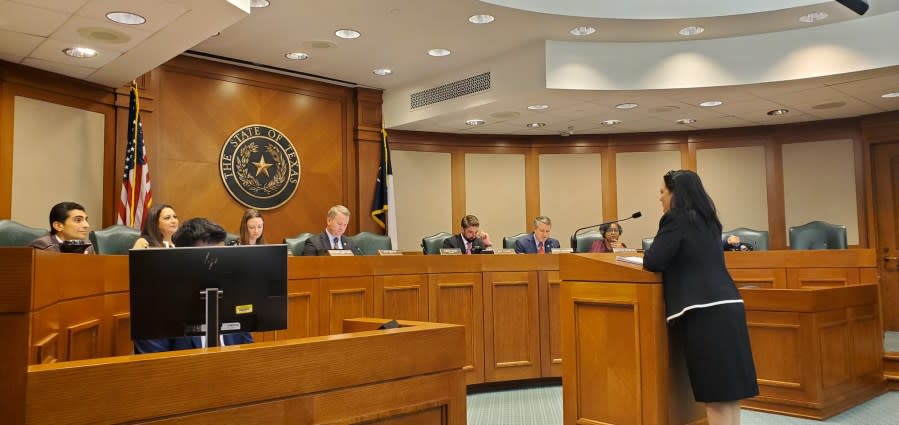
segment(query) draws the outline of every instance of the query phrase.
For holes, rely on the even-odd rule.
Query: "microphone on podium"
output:
[[[599,227],[632,219],[639,218],[643,215],[640,211],[636,211],[628,217],[587,226],[577,229],[574,233],[571,238],[571,245],[572,249],[576,251],[577,247],[576,238],[581,231],[595,227]]]

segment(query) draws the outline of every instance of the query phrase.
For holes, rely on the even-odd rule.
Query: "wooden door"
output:
[[[899,331],[899,248],[899,225],[897,212],[899,212],[899,142],[872,145],[874,203],[875,217],[877,225],[877,249],[880,267],[881,296],[882,300],[884,329],[891,331]]]

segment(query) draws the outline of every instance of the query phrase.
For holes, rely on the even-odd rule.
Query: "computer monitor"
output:
[[[206,305],[201,294],[206,288],[218,288],[223,292],[219,304],[221,333],[250,332],[287,329],[287,248],[282,245],[215,246],[129,250],[131,339],[147,339],[199,335],[205,332]]]

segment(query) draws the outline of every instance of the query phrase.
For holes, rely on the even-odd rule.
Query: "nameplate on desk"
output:
[[[572,253],[573,253],[573,249],[571,248],[553,248],[550,253],[553,254]]]
[[[404,254],[401,251],[397,250],[386,250],[380,249],[377,251],[379,256],[400,256]]]
[[[354,256],[354,255],[353,251],[349,250],[345,250],[331,249],[332,250],[327,250],[327,255],[330,256]]]
[[[463,252],[459,249],[453,248],[441,248],[439,252],[440,255],[461,255],[462,253]]]
[[[615,253],[629,253],[637,252],[637,250],[633,248],[613,248],[612,252]]]
[[[498,248],[497,249],[493,249],[494,254],[502,255],[507,254],[516,254],[516,252],[514,249],[510,249],[502,248],[503,249]]]

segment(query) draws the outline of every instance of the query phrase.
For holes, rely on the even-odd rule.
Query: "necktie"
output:
[[[471,254],[472,252],[472,243],[470,242],[466,242],[466,254]]]
[[[544,244],[543,242],[539,242],[538,244],[538,248],[537,252],[540,254],[546,253],[545,252],[544,248]]]
[[[333,240],[332,249],[339,249],[339,239],[338,237],[334,237]]]

